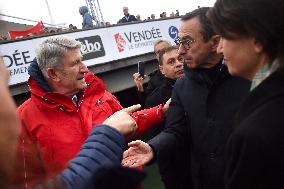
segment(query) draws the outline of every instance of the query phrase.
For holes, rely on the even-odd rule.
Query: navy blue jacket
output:
[[[63,189],[94,189],[109,188],[124,189],[128,188],[134,189],[140,182],[145,175],[133,169],[121,168],[122,154],[126,147],[126,143],[124,137],[117,130],[105,125],[100,125],[95,127],[94,127],[92,131],[81,148],[77,156],[71,160],[67,168],[54,179],[50,179],[47,183],[34,187],[33,189],[54,189],[58,188]]]
[[[123,151],[125,148],[126,143],[123,136],[119,132],[112,128],[107,126],[96,126],[91,133],[85,142],[82,146],[79,153],[75,158],[70,161],[69,165],[65,171],[59,176],[64,183],[66,189],[72,189],[79,188],[78,186],[83,189],[89,183],[91,178],[92,178],[97,174],[99,170],[113,166],[117,166],[121,164]]]
[[[185,186],[188,181],[186,174],[180,174],[186,167],[186,161],[189,157],[188,151],[181,147],[179,153],[168,154],[165,158],[161,159],[157,159],[157,162],[162,181],[163,181],[165,189],[179,189],[184,186]],[[147,95],[145,103],[145,108],[149,108],[158,105],[162,103],[166,103],[171,97],[173,87],[176,81],[163,76],[163,82],[162,80],[151,93]],[[150,139],[154,137],[161,132],[164,128],[164,123],[163,123],[149,130],[149,137]]]
[[[178,80],[175,85],[172,94],[172,99],[167,118],[165,128],[160,134],[149,142],[158,158],[166,158],[169,153],[179,153],[179,149],[184,148],[190,153],[189,165],[191,171],[187,173],[186,166],[183,172],[177,173],[181,176],[188,175],[188,185],[180,188],[209,189],[220,189],[224,188],[224,169],[225,171],[224,155],[225,145],[233,129],[233,122],[234,116],[239,106],[244,98],[249,92],[250,86],[250,82],[241,78],[233,77],[229,74],[225,66],[219,64],[210,69],[189,69],[185,66],[185,76]],[[183,146],[187,141],[190,145]],[[185,166],[189,162],[184,162]],[[191,180],[193,184],[191,187]]]

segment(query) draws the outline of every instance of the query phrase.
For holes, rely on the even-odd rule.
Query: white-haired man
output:
[[[31,92],[31,97],[18,108],[19,115],[22,123],[21,136],[18,147],[17,170],[15,174],[15,182],[31,186],[40,182],[44,179],[51,177],[66,168],[68,161],[72,159],[79,151],[81,146],[88,136],[94,125],[100,124],[115,112],[120,111],[122,107],[114,96],[105,89],[105,84],[98,78],[88,71],[82,60],[80,49],[81,44],[74,39],[61,36],[47,38],[40,46],[37,51],[36,60],[29,66],[29,85]],[[162,120],[164,108],[161,105],[154,108],[133,113],[132,117],[138,123],[138,128],[133,135],[138,135]],[[100,156],[100,154],[94,154],[94,156]]]

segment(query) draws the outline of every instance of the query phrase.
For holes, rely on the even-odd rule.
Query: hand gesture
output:
[[[139,92],[143,92],[144,90],[143,83],[144,85],[144,77],[140,76],[140,74],[138,73],[134,73],[133,75],[133,79],[136,85],[137,89]]]
[[[162,109],[165,115],[166,115],[167,111],[169,108],[169,106],[171,102],[171,98],[168,100],[167,101],[164,105]]]
[[[154,156],[153,151],[149,144],[146,143],[140,140],[138,140],[136,141],[130,142],[128,145],[130,148],[123,153],[123,158],[122,165],[128,167],[133,168],[141,166],[146,164],[152,160]]]
[[[135,105],[134,105],[116,112],[104,121],[103,124],[105,124],[116,129],[124,135],[126,136],[133,133],[137,128],[137,125],[135,121],[130,115],[132,113],[135,111],[136,111],[141,108],[141,105],[139,104]]]

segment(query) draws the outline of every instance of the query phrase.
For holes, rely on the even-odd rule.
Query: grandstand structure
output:
[[[97,0],[85,0],[90,13],[91,13],[92,16],[96,24],[96,26],[101,26],[104,21],[102,13],[100,7],[99,1]]]

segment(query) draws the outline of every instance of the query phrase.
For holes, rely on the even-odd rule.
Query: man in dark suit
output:
[[[120,19],[118,23],[125,23],[130,22],[137,21],[136,17],[134,15],[130,15],[129,12],[129,11],[128,7],[123,7],[124,17],[121,19]]]
[[[214,31],[211,24],[206,16],[209,7],[205,7],[194,10],[182,17],[179,33],[179,38],[176,42],[179,54],[183,58],[184,64],[185,77],[183,77],[176,82],[172,92],[171,102],[164,130],[159,134],[148,142],[148,144],[141,141],[136,141],[129,143],[130,149],[124,153],[124,165],[132,167],[147,163],[153,159],[166,159],[168,154],[179,153],[182,149],[186,150],[191,154],[188,160],[190,163],[190,173],[185,171],[177,173],[181,176],[188,175],[188,184],[182,186],[178,189],[220,189],[224,188],[225,154],[225,149],[226,143],[233,129],[233,120],[240,104],[249,92],[250,86],[250,82],[240,78],[231,76],[228,72],[227,68],[222,63],[222,54],[217,54],[217,48],[220,38]],[[190,145],[182,146],[187,139]]]

